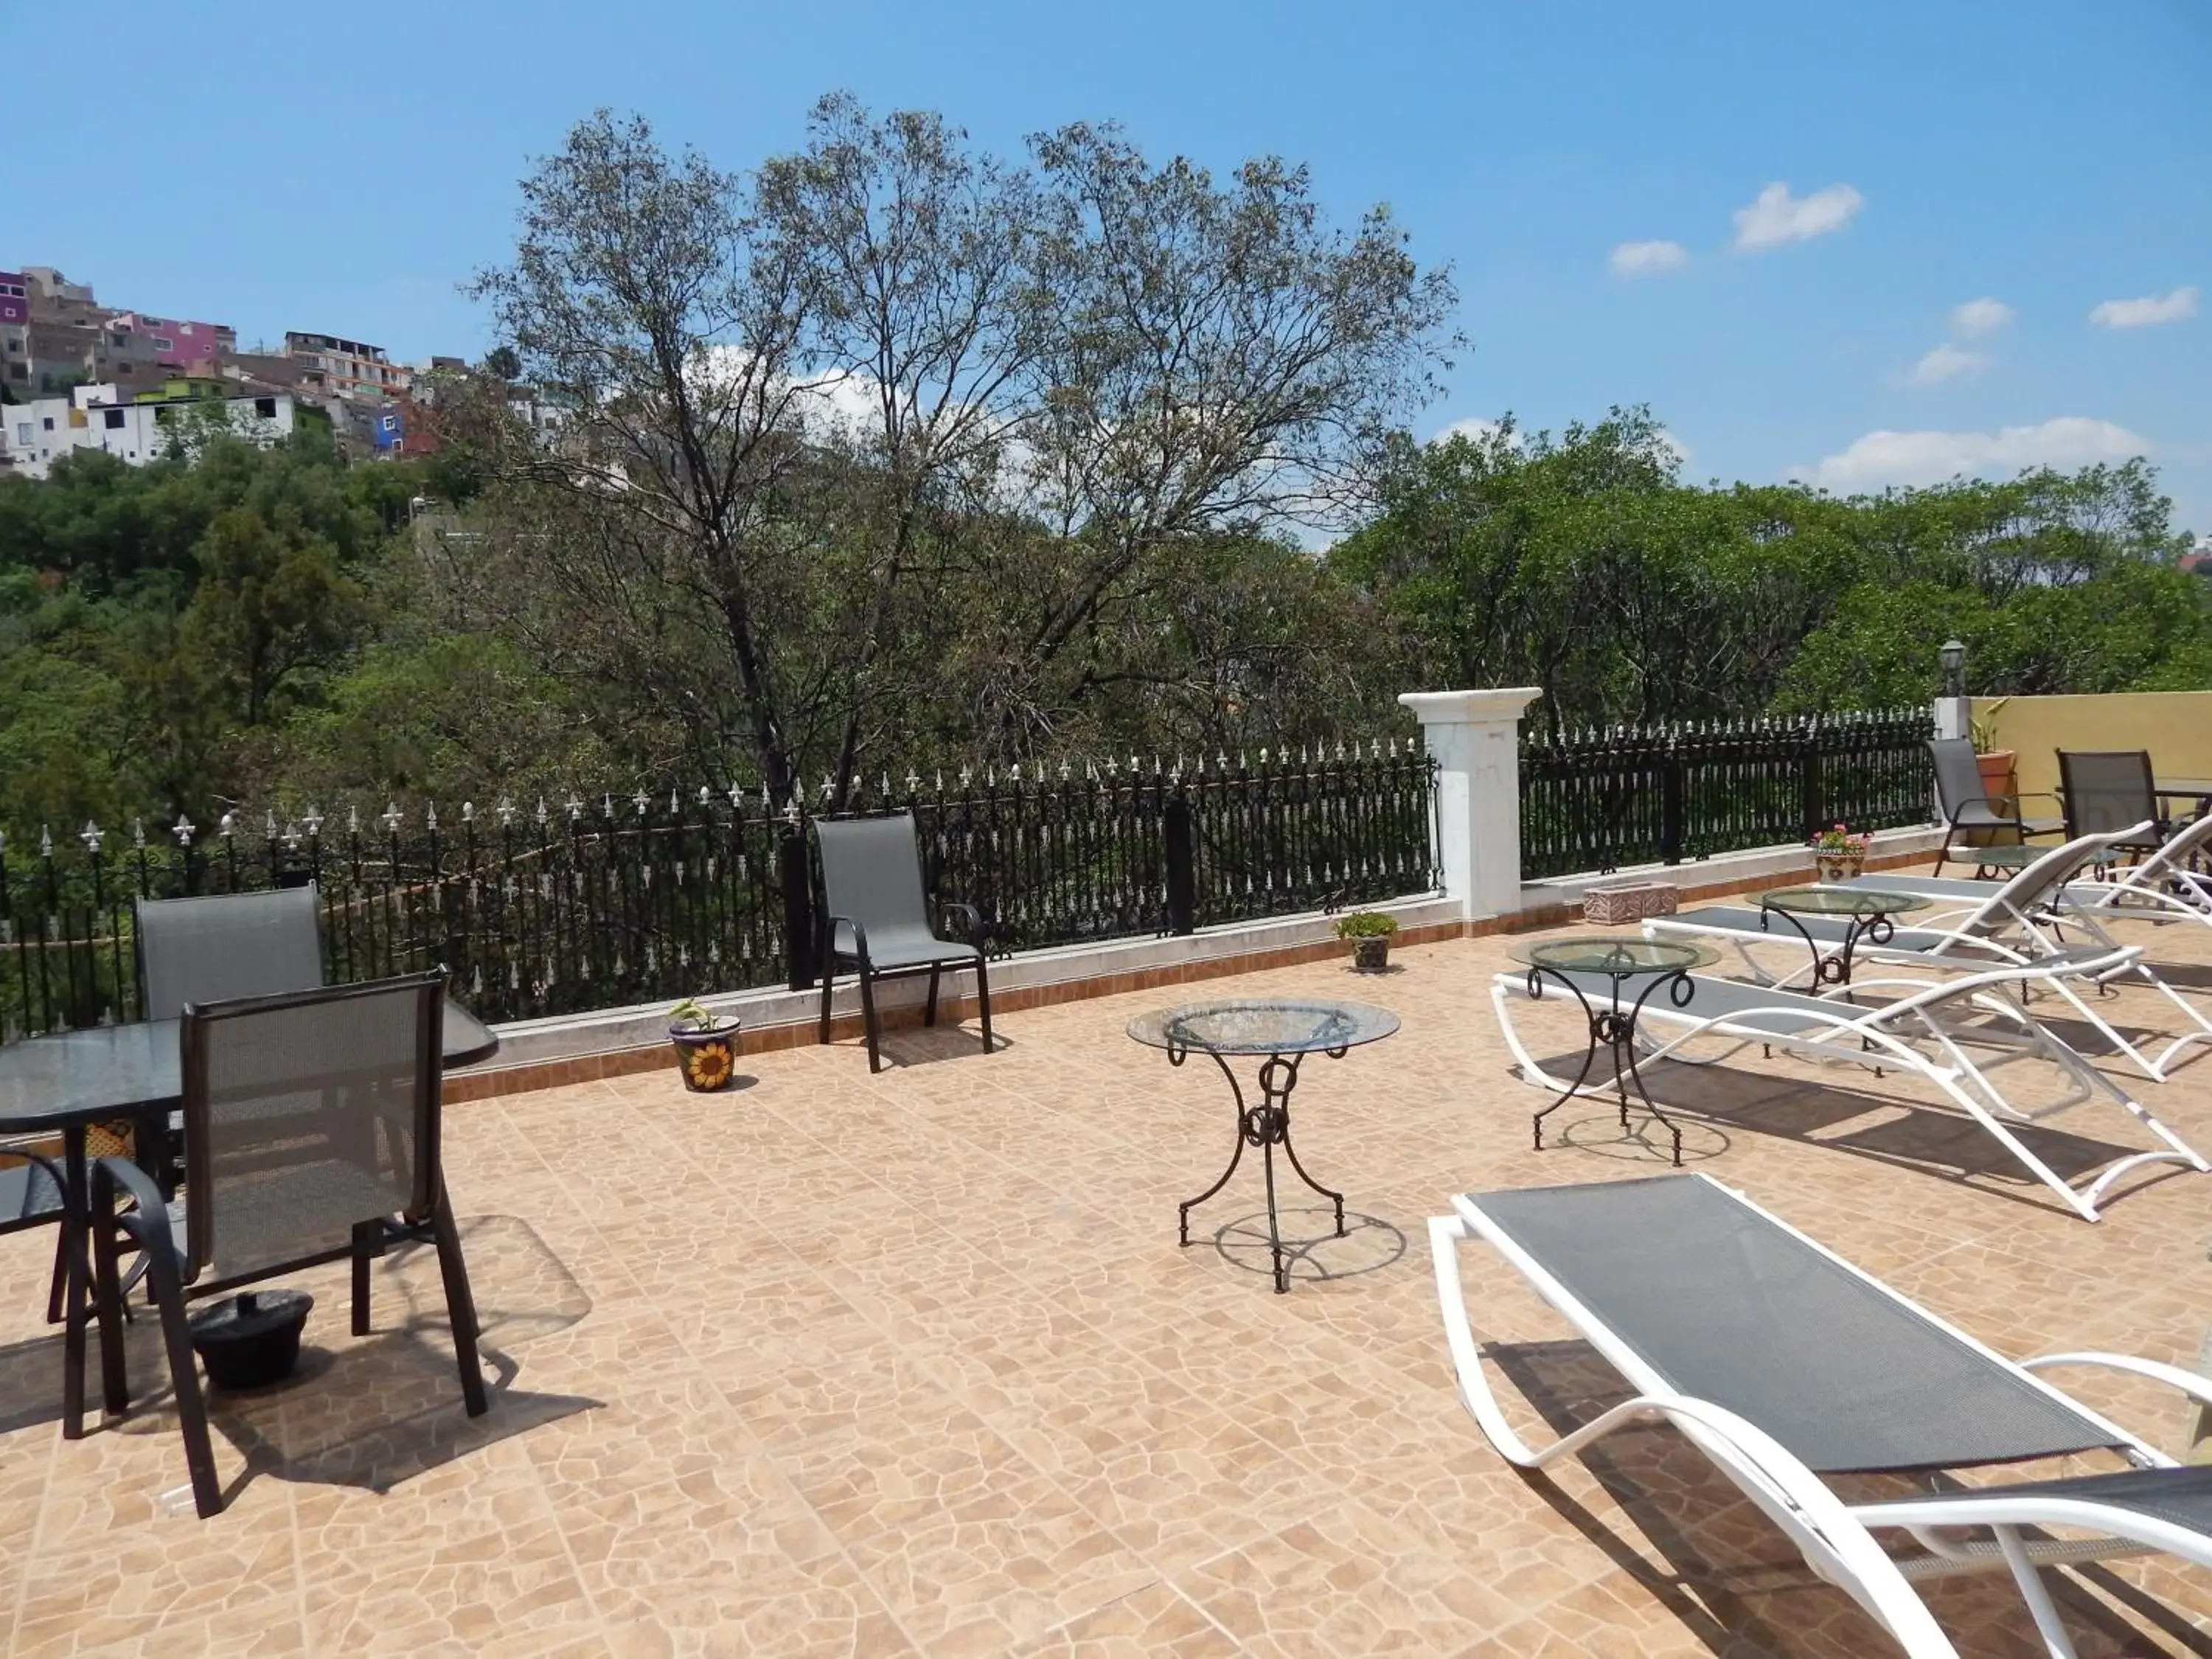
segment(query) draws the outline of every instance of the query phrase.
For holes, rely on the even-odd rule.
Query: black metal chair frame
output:
[[[121,1336],[123,1306],[117,1259],[117,1238],[126,1237],[143,1251],[175,1392],[196,1510],[203,1519],[221,1511],[223,1500],[213,1456],[208,1415],[185,1317],[185,1304],[340,1259],[351,1260],[352,1334],[370,1333],[370,1263],[394,1243],[428,1242],[437,1249],[467,1415],[482,1416],[489,1407],[477,1356],[478,1321],[443,1179],[441,1156],[441,1023],[445,977],[441,971],[392,980],[284,994],[184,1010],[183,1052],[187,1180],[210,1159],[208,1066],[203,1022],[228,1012],[277,1009],[416,987],[422,1000],[416,1070],[417,1115],[423,1129],[415,1152],[416,1201],[406,1214],[356,1223],[349,1243],[212,1281],[197,1279],[210,1253],[211,1222],[187,1210],[185,1246],[180,1251],[161,1190],[142,1168],[125,1158],[103,1158],[91,1170],[94,1283],[104,1402],[112,1415],[125,1413],[130,1401]],[[72,1438],[82,1433],[87,1310],[80,1296],[72,1296],[65,1328],[69,1383],[64,1431]],[[118,1194],[130,1197],[135,1207],[118,1212]]]
[[[2027,820],[2020,811],[2019,802],[2027,798],[2025,794],[1994,797],[1978,794],[1953,801],[1947,798],[1942,786],[1942,766],[1938,745],[1947,743],[1965,743],[1965,738],[1936,738],[1928,741],[1937,783],[1938,803],[1945,821],[1946,835],[1934,871],[1938,876],[1948,861],[1966,862],[1954,852],[1960,831],[2011,830],[2021,844],[2032,838],[2058,834],[2061,827],[2056,823]],[[1961,823],[1970,809],[1978,806],[1988,809],[1991,821]]]
[[[880,1073],[880,1027],[872,989],[878,981],[928,975],[924,1025],[935,1026],[941,974],[971,968],[975,974],[980,1030],[983,1052],[989,1054],[994,1046],[983,930],[980,911],[973,904],[945,900],[939,903],[939,928],[956,932],[962,940],[939,959],[887,968],[877,967],[870,957],[866,926],[860,919],[828,913],[826,882],[819,907],[820,1042],[829,1044],[831,1032],[833,981],[841,965],[849,964],[856,973],[871,1073]],[[839,929],[850,929],[854,948],[846,951],[839,944]],[[919,835],[913,841],[916,882],[921,878]]]

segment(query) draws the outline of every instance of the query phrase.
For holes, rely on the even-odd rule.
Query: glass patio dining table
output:
[[[122,1149],[121,1127],[129,1127],[133,1157],[151,1173],[170,1115],[182,1104],[181,1021],[164,1020],[91,1027],[27,1038],[0,1048],[0,1136],[58,1138],[63,1146],[62,1244],[65,1270],[79,1287],[91,1269],[84,1238],[89,1216],[88,1164],[97,1135],[101,1153]],[[444,1063],[455,1068],[480,1062],[497,1052],[498,1036],[474,1016],[449,1000],[443,1010]]]

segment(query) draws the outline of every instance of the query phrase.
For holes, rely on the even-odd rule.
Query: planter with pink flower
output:
[[[1815,857],[1820,880],[1837,883],[1861,875],[1873,836],[1870,832],[1852,832],[1841,822],[1814,836],[1811,843]]]

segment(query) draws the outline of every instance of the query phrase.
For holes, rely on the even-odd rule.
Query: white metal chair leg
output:
[[[2078,1656],[2062,1622],[2039,1569],[2028,1556],[2014,1527],[2000,1526],[1993,1528],[1996,1539],[2045,1643],[2049,1659],[2078,1659]]]

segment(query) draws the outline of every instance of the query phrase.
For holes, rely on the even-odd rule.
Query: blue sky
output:
[[[54,264],[112,302],[233,324],[247,340],[296,327],[376,340],[404,359],[488,345],[482,317],[454,285],[512,246],[516,177],[595,105],[636,110],[731,168],[797,143],[813,98],[847,87],[872,106],[939,108],[994,150],[1070,118],[1120,118],[1150,154],[1184,153],[1222,170],[1261,150],[1304,161],[1340,216],[1388,200],[1421,257],[1454,264],[1472,345],[1422,430],[1504,413],[1554,428],[1618,402],[1648,401],[1687,450],[1691,477],[1774,480],[1797,471],[1842,489],[2149,453],[2186,526],[2212,532],[2212,8],[2200,0],[1887,4],[1250,4],[1123,0],[1113,6],[467,0],[358,6],[125,4],[100,34],[205,42],[181,83],[85,94],[64,76],[18,80],[15,109],[46,93],[73,112],[32,128],[68,142],[15,160],[0,204],[0,262]],[[70,8],[7,6],[6,50],[16,63],[70,65],[86,51]]]

